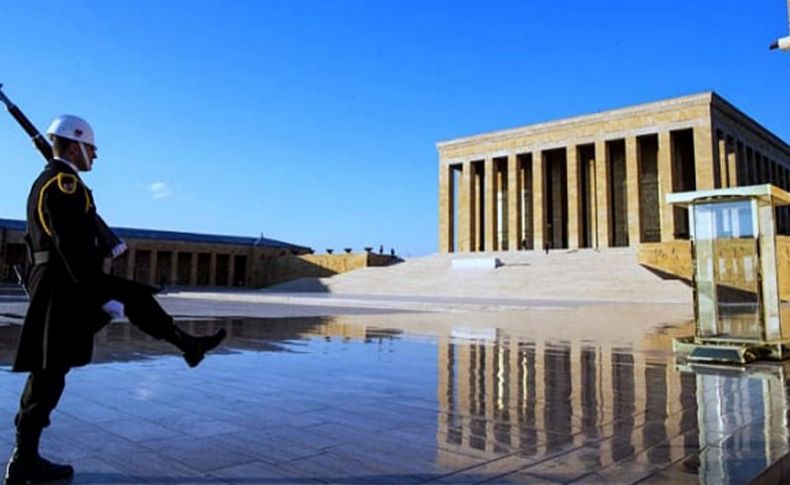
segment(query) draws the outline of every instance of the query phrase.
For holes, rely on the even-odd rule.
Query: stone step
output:
[[[638,264],[635,250],[628,247],[598,251],[590,250],[552,251],[548,254],[534,251],[492,252],[460,254],[443,254],[409,259],[402,263],[388,267],[370,267],[326,278],[304,278],[279,285],[268,290],[275,292],[326,292],[344,294],[380,294],[452,296],[456,297],[539,298],[575,300],[628,301],[648,301],[674,303],[691,303],[691,288],[679,281],[662,279]],[[495,269],[453,269],[452,260],[475,258],[483,259],[498,258],[503,265]]]

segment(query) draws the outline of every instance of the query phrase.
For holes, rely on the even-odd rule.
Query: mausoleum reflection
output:
[[[439,339],[439,376],[437,396],[440,408],[437,436],[437,462],[449,468],[464,466],[462,462],[516,455],[535,463],[563,455],[564,466],[595,470],[619,463],[664,468],[716,483],[751,477],[788,453],[788,365],[772,364],[754,369],[705,367],[676,364],[669,353],[654,353],[656,342],[642,342],[636,348],[589,342],[545,342],[519,339],[498,332],[495,339],[471,339],[444,337]],[[749,456],[749,466],[731,458]]]

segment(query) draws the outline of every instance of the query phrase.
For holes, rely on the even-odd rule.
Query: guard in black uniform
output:
[[[167,340],[181,350],[189,367],[197,366],[208,351],[216,347],[225,337],[224,329],[210,336],[194,337],[181,331],[153,297],[156,288],[106,274],[102,270],[105,255],[98,244],[94,201],[91,192],[80,179],[78,172],[91,170],[96,151],[92,128],[82,118],[66,115],[56,119],[47,132],[52,141],[54,157],[33,184],[27,203],[27,239],[32,267],[28,280],[30,303],[24,322],[13,371],[30,373],[21,397],[19,410],[16,416],[16,447],[6,469],[5,484],[10,485],[70,479],[74,474],[71,466],[52,463],[38,455],[38,443],[43,429],[50,424],[49,417],[59,400],[65,385],[65,376],[71,368],[88,364],[92,357],[94,334],[114,318],[125,315],[134,325],[155,338]]]

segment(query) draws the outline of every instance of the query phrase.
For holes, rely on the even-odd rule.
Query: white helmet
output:
[[[79,117],[71,115],[63,115],[56,118],[51,124],[47,131],[47,135],[53,135],[75,141],[89,144],[95,147],[94,134],[90,125],[83,119]]]

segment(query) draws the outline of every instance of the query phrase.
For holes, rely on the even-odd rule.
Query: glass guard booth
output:
[[[695,324],[695,335],[674,340],[675,351],[688,354],[689,361],[710,362],[745,363],[761,358],[782,359],[787,358],[790,345],[790,314],[782,318],[781,291],[790,281],[779,281],[790,277],[780,272],[777,232],[777,207],[790,205],[790,194],[772,185],[752,186],[667,194],[667,203],[688,208],[692,253]],[[783,222],[788,218],[783,208]],[[783,326],[783,320],[789,326],[786,330]]]

